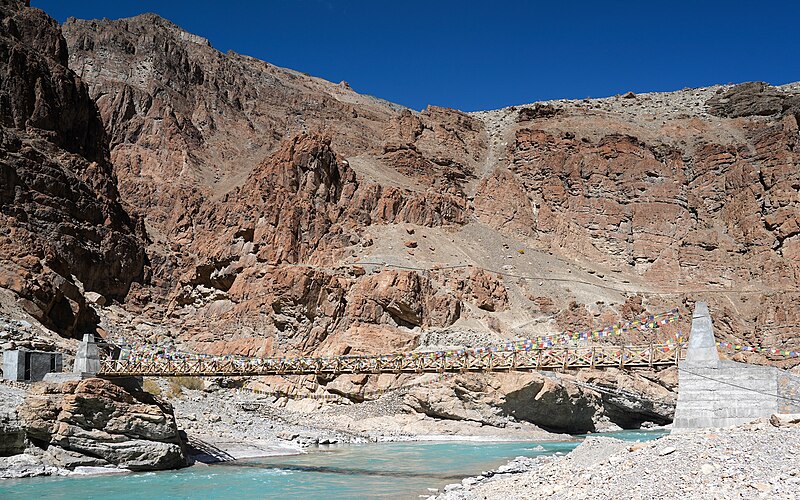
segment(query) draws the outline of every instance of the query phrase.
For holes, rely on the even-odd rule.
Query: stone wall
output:
[[[741,424],[780,412],[777,395],[778,376],[779,372],[778,368],[751,365],[729,361],[719,361],[716,366],[700,366],[684,363],[679,368],[679,395],[673,429],[691,428],[727,427]]]

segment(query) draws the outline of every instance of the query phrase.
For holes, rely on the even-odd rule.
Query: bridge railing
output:
[[[527,350],[495,351],[457,350],[453,351],[419,352],[369,356],[309,357],[277,358],[257,358],[242,360],[218,358],[174,359],[155,357],[149,359],[103,360],[99,371],[100,376],[241,376],[406,373],[529,371],[534,370],[564,370],[588,368],[642,368],[673,365],[685,356],[685,345],[672,343],[641,346],[609,346],[597,345],[547,348],[534,348]]]

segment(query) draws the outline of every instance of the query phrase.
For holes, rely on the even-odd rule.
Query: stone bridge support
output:
[[[777,413],[800,413],[800,378],[776,367],[762,366],[723,360],[719,358],[711,317],[706,303],[698,302],[694,311],[686,359],[679,363],[679,392],[672,432],[691,429],[728,427],[746,423],[761,417],[767,417]]]
[[[100,370],[100,361],[98,348],[95,342],[93,334],[85,334],[82,341],[79,345],[75,358],[73,373],[85,376],[95,376]]]

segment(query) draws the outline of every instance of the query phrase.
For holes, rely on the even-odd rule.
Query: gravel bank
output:
[[[325,404],[312,400],[290,400],[262,397],[246,392],[234,392],[225,390],[207,391],[184,389],[182,395],[169,399],[174,408],[178,427],[185,432],[196,461],[207,463],[253,457],[303,453],[306,448],[327,444],[404,441],[456,440],[493,441],[563,440],[566,436],[548,432],[526,422],[510,422],[504,427],[495,427],[472,421],[436,419],[410,410],[402,401],[402,391],[391,392],[376,400],[353,404]]]
[[[436,497],[440,500],[505,498],[510,499],[537,498],[569,499],[608,498],[685,498],[708,499],[770,498],[790,499],[800,498],[800,426],[774,427],[767,421],[759,421],[739,428],[691,432],[666,436],[657,440],[643,443],[632,443],[604,437],[591,437],[566,456],[516,460],[494,472],[462,480],[461,484],[447,485],[444,493]]]

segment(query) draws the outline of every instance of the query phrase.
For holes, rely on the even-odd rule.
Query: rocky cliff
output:
[[[118,301],[125,297],[132,281],[141,277],[145,257],[141,241],[136,234],[135,223],[119,204],[116,182],[109,159],[103,124],[86,86],[67,66],[67,47],[58,24],[40,10],[22,7],[21,2],[4,2],[0,8],[0,172],[0,286],[15,292],[26,310],[45,325],[66,335],[92,328],[98,317],[86,304],[84,292],[98,292]]]
[[[436,106],[417,112],[355,92],[344,82],[336,84],[237,54],[217,52],[206,40],[152,14],[113,21],[68,20],[61,29],[42,12],[6,2],[3,7],[2,42],[7,54],[3,79],[2,217],[0,287],[8,289],[48,327],[67,335],[100,325],[105,334],[138,342],[171,342],[206,353],[255,355],[372,353],[482,344],[612,324],[621,319],[677,307],[686,314],[700,298],[710,303],[721,339],[797,350],[800,231],[797,84],[778,87],[757,83],[575,101],[564,100],[469,114]],[[465,408],[469,397],[523,419],[540,419],[513,402],[539,396],[582,401],[591,422],[603,416],[618,422],[642,422],[647,412],[668,420],[669,408],[644,408],[612,397],[531,381],[513,389],[491,380],[452,405]],[[612,342],[659,342],[687,329],[686,321],[652,334],[628,334]],[[442,395],[421,393],[410,403],[422,412],[440,413]],[[355,399],[378,381],[365,376],[349,394]],[[661,375],[652,393],[669,386],[669,375]],[[499,399],[487,394],[503,386]]]
[[[609,274],[630,275],[678,298],[682,289],[687,297],[706,296],[719,307],[716,312],[726,333],[736,332],[752,344],[765,340],[747,330],[776,329],[768,334],[772,343],[794,342],[789,334],[796,323],[798,288],[800,235],[798,197],[800,159],[797,154],[799,93],[790,87],[779,89],[763,84],[745,84],[731,87],[591,101],[552,103],[548,113],[525,107],[517,111],[516,124],[507,129],[506,164],[497,167],[480,185],[474,201],[480,218],[508,233],[521,234],[535,245],[591,264]],[[501,184],[513,187],[503,197],[496,194]]]
[[[798,219],[796,154],[798,93],[792,88],[755,84],[581,101],[561,101],[473,114],[433,107],[418,113],[354,92],[346,84],[336,85],[232,53],[224,54],[165,20],[147,15],[116,21],[69,20],[64,27],[71,67],[87,82],[102,116],[123,203],[146,222],[150,242],[147,280],[128,297],[130,311],[149,312],[162,323],[179,316],[186,338],[207,339],[199,322],[223,330],[233,319],[265,344],[290,323],[295,345],[316,346],[324,339],[310,330],[346,331],[355,323],[375,323],[375,314],[342,305],[350,288],[363,289],[374,276],[354,275],[340,266],[374,261],[420,268],[469,264],[524,275],[565,278],[564,282],[503,279],[495,275],[483,286],[504,288],[497,308],[471,292],[455,271],[428,277],[441,299],[436,306],[404,318],[383,311],[382,330],[452,325],[511,333],[591,325],[619,318],[628,300],[640,292],[646,308],[686,306],[700,296],[717,305],[723,334],[753,343],[762,339],[749,333],[758,328],[774,343],[792,342],[785,325],[796,324]],[[328,293],[329,308],[287,322],[279,310],[251,297],[273,294],[262,287],[300,271],[343,291]],[[285,274],[279,267],[291,264],[318,266]]]

